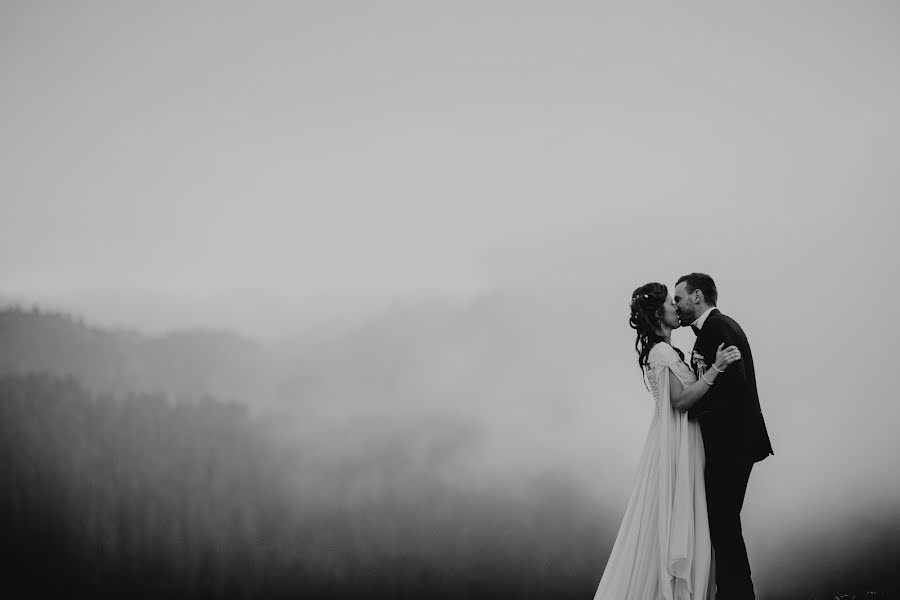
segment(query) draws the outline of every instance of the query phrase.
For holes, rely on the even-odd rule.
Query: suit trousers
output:
[[[716,600],[755,600],[748,557],[743,537],[740,515],[752,466],[752,462],[715,461],[706,463],[705,478],[710,535],[714,553],[716,588]]]

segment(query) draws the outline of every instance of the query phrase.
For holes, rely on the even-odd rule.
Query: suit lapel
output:
[[[696,337],[692,351],[691,366],[695,376],[700,377],[702,374],[699,364],[700,360],[694,358],[696,353],[701,356],[704,365],[711,364],[715,360],[714,352],[712,357],[707,356],[708,352],[705,333],[709,331],[708,325],[710,320],[714,319],[719,313],[718,308],[713,308],[708,315]]]

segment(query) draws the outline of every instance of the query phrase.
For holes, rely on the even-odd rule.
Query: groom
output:
[[[733,345],[740,349],[741,359],[716,378],[714,386],[689,411],[689,419],[699,419],[706,453],[705,478],[710,534],[713,547],[716,578],[716,600],[755,600],[746,548],[743,540],[740,514],[752,466],[773,452],[759,403],[753,360],[748,341],[739,324],[716,309],[717,291],[713,280],[708,274],[692,273],[679,278],[674,289],[674,299],[681,324],[691,326],[697,336],[690,362],[698,377],[715,362],[716,351],[720,344]]]

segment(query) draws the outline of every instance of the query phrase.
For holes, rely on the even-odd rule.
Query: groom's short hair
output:
[[[679,278],[676,284],[676,286],[686,281],[686,292],[691,293],[698,288],[701,291],[707,304],[711,306],[716,306],[718,294],[715,283],[709,275],[701,273],[690,273]]]

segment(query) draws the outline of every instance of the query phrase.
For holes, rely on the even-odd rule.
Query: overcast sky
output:
[[[254,333],[272,333],[242,319],[239,306],[263,296],[282,306],[341,296],[472,295],[527,272],[535,259],[553,273],[557,262],[577,259],[581,274],[598,278],[615,268],[629,283],[610,292],[626,298],[633,284],[703,268],[763,287],[763,270],[802,271],[798,284],[827,271],[882,279],[866,283],[882,293],[898,290],[893,281],[900,91],[900,10],[894,2],[838,2],[666,5],[651,8],[605,3],[227,3],[2,2],[0,12],[0,203],[0,294],[23,299],[57,298],[100,322],[113,319],[153,329],[179,325],[178,306],[206,305],[192,317]],[[580,257],[565,256],[573,228],[589,240]],[[814,292],[835,299],[836,288]]]

